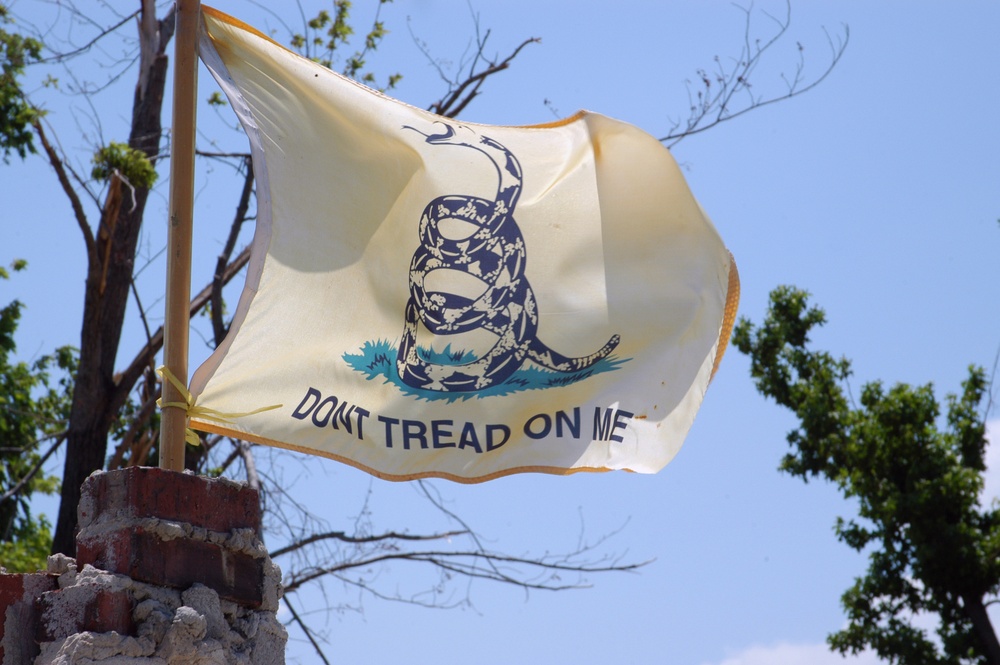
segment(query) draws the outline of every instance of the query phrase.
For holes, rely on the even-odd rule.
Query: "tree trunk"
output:
[[[110,245],[105,264],[103,251],[88,269],[79,362],[69,421],[60,508],[51,551],[75,556],[75,540],[77,528],[77,510],[82,482],[94,471],[103,468],[110,428],[126,398],[130,386],[119,387],[115,380],[114,369],[133,273],[136,248],[149,189],[136,187],[134,191],[134,207],[127,191],[107,241]],[[173,31],[173,15],[156,23],[153,2],[143,1],[144,11],[149,13],[142,23],[140,38],[146,48],[152,39],[152,57],[142,59],[135,95],[129,146],[144,151],[154,164],[158,156],[161,131],[161,115],[168,59],[164,51]],[[151,31],[149,17],[153,17]]]
[[[985,657],[989,665],[1000,665],[1000,644],[981,597],[963,595],[962,599],[965,612],[973,625],[974,631],[981,645]]]

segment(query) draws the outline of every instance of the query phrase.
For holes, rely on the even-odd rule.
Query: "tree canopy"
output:
[[[50,524],[44,516],[34,516],[30,501],[35,493],[53,494],[58,491],[58,478],[40,472],[42,464],[58,447],[68,410],[68,397],[76,362],[76,353],[72,348],[63,347],[30,363],[13,361],[16,346],[14,336],[23,305],[16,300],[0,308],[0,560],[10,572],[32,572],[48,553],[51,539]],[[16,272],[24,270],[27,264],[18,260],[10,267]],[[10,271],[0,266],[0,280],[11,279]],[[48,441],[47,450],[42,454],[39,446]]]
[[[760,393],[795,414],[798,424],[787,436],[791,451],[781,461],[780,470],[805,481],[819,477],[832,483],[859,508],[857,518],[838,519],[834,529],[838,539],[868,557],[868,570],[841,596],[849,625],[828,637],[831,648],[844,654],[874,649],[882,659],[895,663],[1000,663],[1000,645],[985,608],[1000,592],[1000,504],[981,505],[986,446],[984,402],[988,390],[984,369],[972,366],[958,393],[946,397],[943,404],[935,397],[933,386],[885,385],[879,380],[863,385],[857,404],[850,391],[851,361],[810,348],[810,333],[827,322],[823,310],[810,305],[805,291],[781,286],[772,292],[768,312],[759,327],[742,318],[734,332],[733,345],[751,359],[751,374]],[[935,635],[923,628],[925,615],[937,615]]]

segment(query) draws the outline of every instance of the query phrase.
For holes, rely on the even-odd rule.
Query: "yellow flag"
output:
[[[449,120],[398,102],[304,59],[228,15],[204,7],[201,56],[223,88],[249,136],[257,182],[258,218],[247,279],[228,338],[192,377],[192,428],[337,459],[386,479],[434,477],[474,483],[517,472],[658,471],[677,453],[695,416],[730,334],[739,291],[735,265],[713,226],[691,194],[672,156],[656,139],[634,127],[588,111],[556,123],[526,127],[489,126]],[[232,419],[205,417],[204,413],[241,413]],[[283,406],[251,414],[264,405]]]

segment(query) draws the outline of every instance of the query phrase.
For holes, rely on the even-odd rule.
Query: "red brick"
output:
[[[83,630],[94,632],[109,632],[114,631],[120,634],[132,634],[134,630],[134,624],[132,614],[134,607],[134,600],[131,594],[125,591],[102,591],[95,595],[94,601],[88,604],[85,611]]]
[[[80,567],[88,563],[99,569],[126,575],[133,579],[151,584],[186,589],[197,582],[215,590],[222,597],[250,607],[259,607],[262,603],[264,572],[263,560],[254,558],[247,554],[228,550],[212,543],[181,538],[161,541],[156,535],[137,528],[113,531],[94,538],[77,538],[77,560]]]
[[[39,618],[36,629],[36,639],[40,642],[48,642],[86,631],[103,633],[113,631],[123,635],[131,635],[134,631],[134,622],[132,616],[134,600],[130,592],[125,590],[113,591],[96,587],[76,587],[43,593],[36,601],[36,611]]]
[[[149,517],[188,523],[212,530],[226,532],[239,528],[251,528],[259,530],[260,510],[258,493],[248,487],[228,481],[150,467],[128,467],[128,468],[93,474],[84,483],[82,489],[84,499],[80,504],[79,522],[82,529],[102,515],[113,514],[123,517],[145,518]]]
[[[38,616],[35,607],[35,598],[45,592],[57,588],[57,576],[44,573],[35,574],[0,574],[0,663],[30,664],[40,651],[34,639]],[[11,635],[5,634],[5,627],[8,623],[8,619],[14,619],[10,625],[15,628]]]

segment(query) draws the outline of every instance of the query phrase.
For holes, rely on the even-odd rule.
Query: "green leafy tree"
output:
[[[374,72],[366,71],[366,57],[376,50],[388,33],[384,23],[381,19],[381,7],[393,0],[379,0],[375,16],[363,41],[364,46],[341,58],[340,50],[349,46],[354,30],[351,24],[351,11],[353,3],[349,0],[333,0],[333,14],[324,9],[306,23],[306,29],[303,33],[295,32],[290,41],[292,47],[300,51],[303,55],[328,68],[334,68],[340,59],[341,70],[344,75],[359,80],[370,86],[376,87],[376,77]],[[377,88],[381,91],[393,88],[402,79],[401,75],[397,73],[389,76],[385,87]]]
[[[980,505],[986,444],[983,403],[988,388],[983,369],[972,367],[958,395],[948,395],[943,405],[935,397],[932,386],[895,385],[888,389],[879,381],[864,385],[857,405],[849,392],[850,361],[809,348],[811,330],[826,323],[823,310],[809,305],[806,292],[789,287],[773,290],[767,315],[759,328],[743,318],[734,331],[733,344],[751,359],[751,374],[760,393],[793,412],[799,424],[787,437],[791,450],[782,460],[780,470],[807,481],[817,477],[833,482],[846,498],[857,502],[858,518],[836,520],[835,531],[839,540],[868,557],[868,570],[841,597],[849,624],[827,638],[832,649],[846,655],[870,648],[886,661],[904,664],[1000,664],[1000,645],[986,609],[1000,591],[1000,504]],[[917,624],[916,616],[929,613],[939,618],[935,639]]]
[[[59,349],[55,354],[42,357],[30,363],[12,362],[11,358],[16,350],[14,336],[23,306],[16,300],[0,309],[0,562],[9,572],[30,572],[44,567],[51,543],[50,524],[44,515],[34,516],[31,510],[31,498],[36,493],[55,494],[59,489],[58,479],[41,471],[43,464],[61,442],[65,434],[63,429],[68,410],[72,373],[75,368],[75,351],[69,348]],[[0,280],[10,279],[10,272],[0,266]],[[23,270],[25,265],[22,260],[12,265],[15,271]],[[51,375],[52,370],[58,370],[62,378],[55,382]],[[39,447],[49,442],[48,450],[42,455]]]
[[[23,75],[26,64],[40,59],[42,44],[39,40],[8,31],[5,27],[13,23],[6,5],[0,4],[0,150],[3,154],[3,159],[6,164],[12,151],[22,158],[35,150],[32,141],[31,123],[36,120],[38,113],[22,96],[17,85],[17,79]]]

